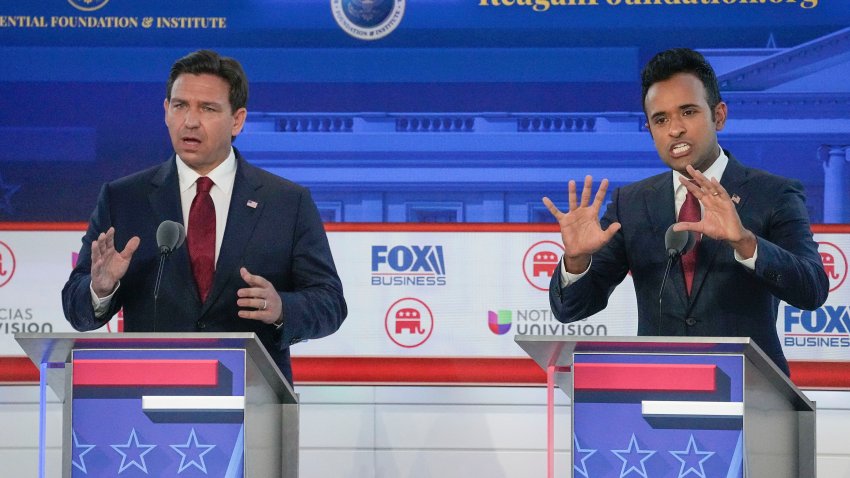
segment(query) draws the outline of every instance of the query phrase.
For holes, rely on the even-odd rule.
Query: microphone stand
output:
[[[658,330],[657,335],[660,336],[661,334],[663,319],[663,292],[671,267],[680,255],[680,253],[672,249],[668,251],[668,259],[661,285],[658,299],[659,307]]]
[[[154,291],[154,309],[153,328],[153,332],[157,332],[158,316],[158,296],[166,257],[170,254],[171,250],[164,246],[160,247],[160,257]]]

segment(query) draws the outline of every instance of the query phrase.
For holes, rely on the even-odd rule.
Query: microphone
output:
[[[663,291],[671,268],[674,262],[693,248],[696,242],[696,236],[690,231],[674,231],[672,225],[665,231],[665,248],[667,251],[668,258],[658,297],[659,307],[658,330],[658,335],[661,335],[662,324],[663,320],[662,309],[662,303]]]
[[[673,225],[671,225],[665,233],[665,247],[668,254],[668,258],[678,257],[687,253],[694,247],[696,241],[695,236],[691,231],[673,231]]]
[[[186,237],[185,227],[179,223],[170,220],[166,220],[161,223],[158,228],[156,234],[157,243],[160,254],[169,254],[182,245]]]
[[[158,226],[156,234],[157,244],[160,256],[154,291],[154,312],[153,331],[157,332],[157,314],[158,296],[166,257],[182,245],[186,237],[185,227],[181,224],[170,220],[165,220]]]

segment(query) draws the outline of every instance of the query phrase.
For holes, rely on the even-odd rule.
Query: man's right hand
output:
[[[99,298],[107,296],[113,292],[118,282],[126,273],[133,255],[138,248],[140,243],[139,237],[135,236],[130,239],[122,251],[118,252],[115,247],[114,241],[115,231],[111,226],[107,233],[101,233],[91,246],[91,255],[92,259],[91,271],[92,289]]]
[[[576,185],[574,180],[569,180],[569,212],[565,213],[561,212],[547,196],[542,200],[551,213],[558,221],[565,250],[564,259],[564,266],[567,272],[578,274],[583,273],[589,267],[591,255],[603,247],[614,236],[621,226],[618,222],[610,224],[608,228],[603,231],[600,224],[599,213],[607,191],[608,179],[603,179],[592,203],[590,203],[593,179],[588,174],[585,178],[580,204],[577,202]]]

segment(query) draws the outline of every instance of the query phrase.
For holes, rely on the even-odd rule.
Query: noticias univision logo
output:
[[[397,245],[391,247],[387,245],[373,245],[371,255],[371,284],[377,286],[446,286],[446,270],[443,246],[439,245],[413,245],[409,246]]]
[[[488,327],[494,334],[503,335],[510,331],[512,323],[512,312],[509,310],[499,310],[497,311],[488,311]]]

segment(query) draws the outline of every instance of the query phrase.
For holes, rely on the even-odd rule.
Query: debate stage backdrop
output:
[[[352,311],[339,335],[298,347],[295,353],[370,355],[522,355],[510,340],[524,322],[526,332],[633,334],[633,293],[625,285],[611,310],[569,331],[545,316],[549,304],[541,285],[558,251],[558,235],[540,199],[545,194],[564,206],[568,179],[608,177],[615,187],[665,170],[646,130],[640,100],[639,71],[658,50],[685,45],[701,51],[716,68],[730,117],[719,141],[745,164],[798,179],[805,185],[812,222],[823,224],[817,237],[834,288],[826,308],[809,314],[782,307],[779,328],[790,358],[850,358],[850,296],[845,285],[850,215],[850,7],[838,0],[182,0],[22,0],[0,4],[0,222],[0,355],[17,355],[13,331],[70,331],[62,319],[59,294],[101,184],[165,160],[171,153],[164,117],[165,80],[172,61],[195,49],[210,48],[241,60],[251,83],[248,122],[235,144],[250,162],[310,188],[326,222]]]

